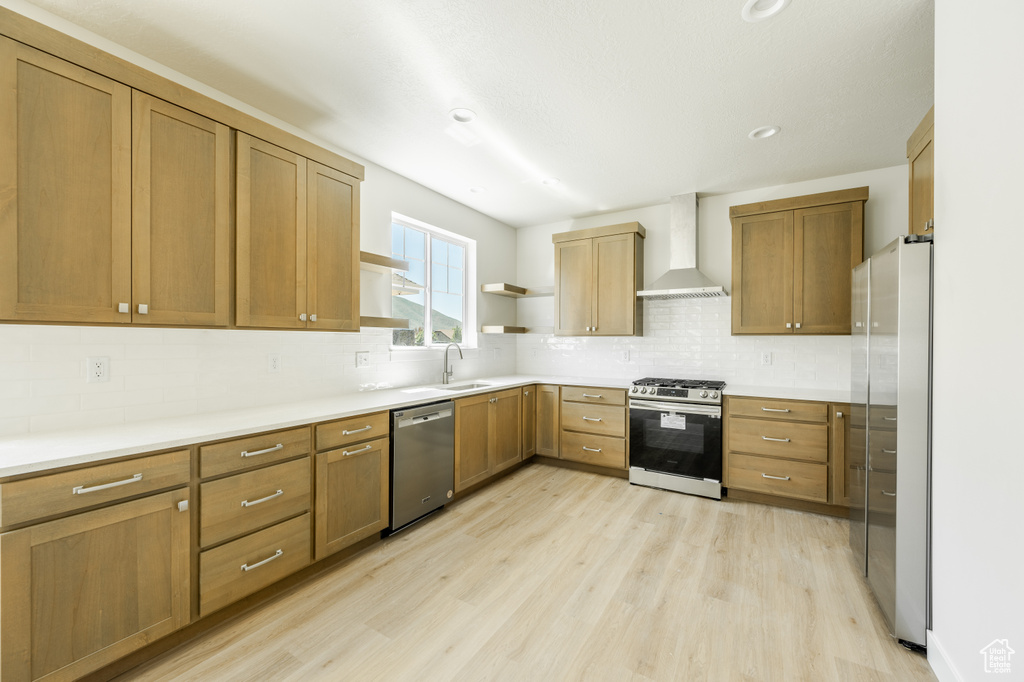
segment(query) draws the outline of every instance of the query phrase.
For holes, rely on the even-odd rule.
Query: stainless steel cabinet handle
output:
[[[304,321],[304,323],[307,319],[307,314],[303,313],[299,315],[299,317],[300,321]]]
[[[130,305],[127,303],[118,303],[118,312],[122,314],[126,314],[130,313]]]
[[[283,449],[283,444],[279,443],[275,445],[275,446],[261,450],[255,451],[241,451],[241,457],[250,457],[265,454],[279,450]]]
[[[782,409],[762,407],[761,410],[767,412],[789,413],[791,409]]]
[[[597,449],[586,447],[588,446],[582,446],[583,451],[594,452],[598,452],[598,453],[602,452],[602,449],[598,448]]]
[[[310,321],[315,322],[317,321],[317,316],[315,313],[310,315]]]
[[[246,572],[254,569],[266,564],[275,559],[283,555],[283,550],[278,549],[275,554],[263,560],[251,565],[247,564],[243,564],[241,567],[241,570]]]
[[[893,497],[897,496],[895,492],[891,492],[884,490],[880,490],[881,494],[885,496]]]
[[[525,391],[524,392],[524,396],[528,396],[529,395],[529,391],[527,390]]]
[[[762,436],[762,439],[766,441],[779,442],[791,442],[791,439],[787,438],[779,439],[781,438],[774,438],[770,437]]]
[[[842,419],[843,417],[843,412],[839,411],[837,411],[835,415],[837,419]]]
[[[592,398],[599,399],[603,398],[603,394],[588,394],[584,393],[581,395],[585,398]]]
[[[138,307],[138,313],[141,314],[148,314],[148,305],[146,304],[139,304]]]
[[[254,506],[261,503],[268,501],[277,497],[283,494],[283,490],[279,489],[274,493],[259,499],[251,501],[247,500],[243,500],[241,503],[241,507],[247,507]]]
[[[896,450],[890,450],[882,448],[881,451],[886,454],[894,455],[896,454]]]
[[[792,328],[792,323],[788,322],[787,321],[786,326],[787,329]]]
[[[897,421],[897,417],[883,417],[883,420],[888,421]]]
[[[373,448],[373,444],[367,444],[367,445],[357,450],[349,451],[342,451],[343,456],[348,456],[356,454],[370,450]]]
[[[781,477],[777,476],[769,475],[765,473],[762,473],[762,477],[768,479],[787,481],[790,480],[790,476]]]
[[[489,399],[490,404],[491,403],[495,403],[497,402],[497,398],[493,397]]]
[[[97,485],[89,487],[81,486],[77,486],[73,487],[72,494],[83,494],[108,489],[125,485],[136,482],[142,481],[143,476],[140,472],[127,479],[110,483]]]
[[[360,433],[367,431],[372,430],[372,425],[368,425],[362,428],[353,430],[343,430],[341,435],[350,435]]]
[[[797,322],[795,325],[796,328],[799,329],[801,328],[801,323]]]
[[[582,419],[586,421],[601,422],[603,418],[591,418],[583,415]]]

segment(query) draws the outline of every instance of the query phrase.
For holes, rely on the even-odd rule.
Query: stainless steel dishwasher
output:
[[[441,507],[453,496],[454,480],[454,402],[446,401],[392,411],[391,436],[392,455],[391,460],[391,521],[388,532],[398,531]]]

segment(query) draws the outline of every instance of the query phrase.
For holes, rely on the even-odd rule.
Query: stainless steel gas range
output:
[[[721,381],[646,378],[633,382],[629,391],[630,438],[629,453],[629,481],[634,484],[721,499],[722,461],[722,392],[726,383]]]

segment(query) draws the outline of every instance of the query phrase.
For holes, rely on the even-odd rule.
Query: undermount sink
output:
[[[439,390],[452,391],[462,391],[483,388],[487,388],[493,386],[493,384],[485,383],[467,383],[469,384],[445,385],[435,387]]]

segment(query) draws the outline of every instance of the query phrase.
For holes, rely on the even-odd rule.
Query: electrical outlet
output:
[[[772,352],[766,351],[761,353],[761,365],[768,366],[772,365]]]
[[[86,359],[86,383],[92,383],[109,382],[109,357],[104,356],[102,357],[91,357]]]
[[[630,360],[630,351],[628,350],[625,350],[621,351],[621,361],[625,362],[629,362]]]
[[[370,363],[369,351],[361,351],[355,353],[356,366],[357,368],[364,367],[368,367]]]
[[[267,373],[280,373],[281,369],[281,355],[278,353],[271,353],[267,355]]]

